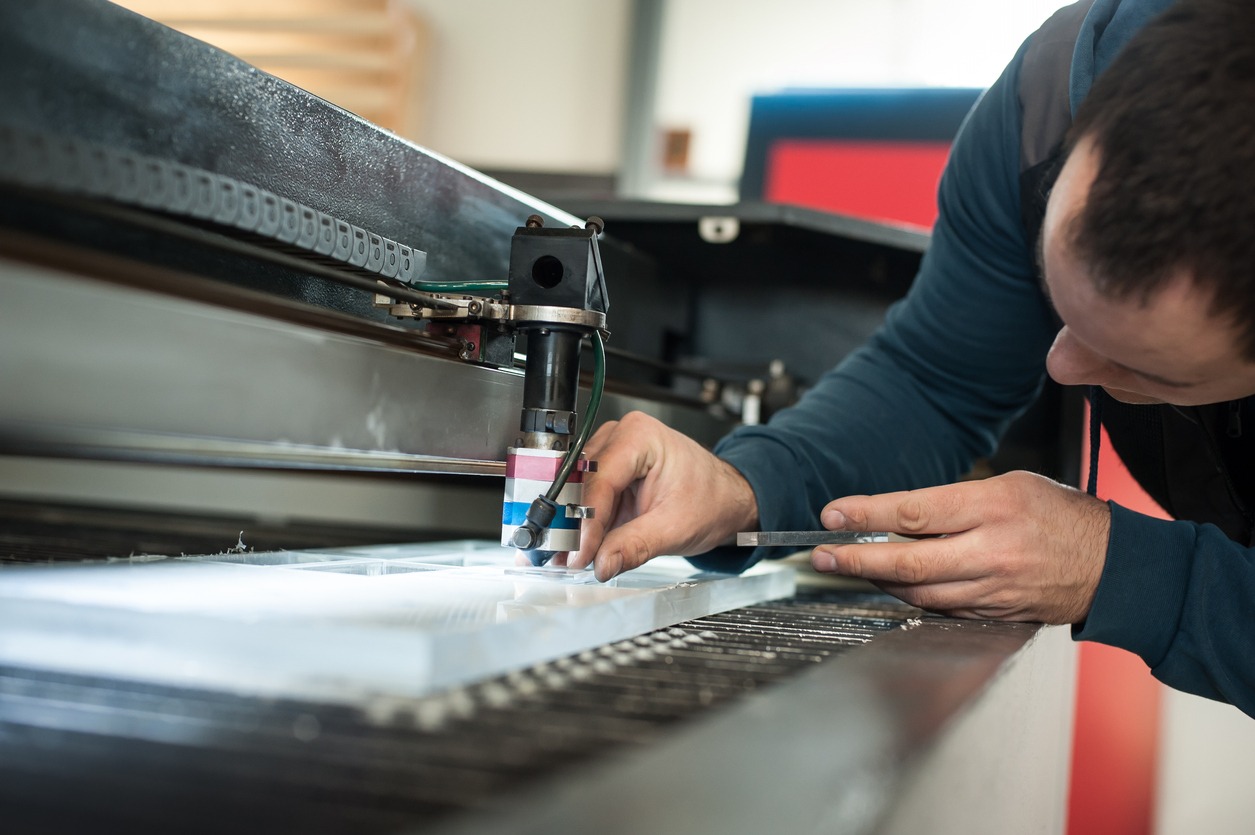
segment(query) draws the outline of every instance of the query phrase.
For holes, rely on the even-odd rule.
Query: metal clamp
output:
[[[508,318],[515,323],[527,323],[561,325],[568,325],[595,330],[606,331],[606,318],[604,313],[592,310],[562,307],[531,305],[511,305]]]
[[[486,297],[472,296],[452,296],[436,293],[430,294],[436,299],[447,304],[449,307],[435,308],[412,303],[393,303],[393,298],[388,294],[389,287],[381,282],[380,292],[376,296],[376,305],[388,306],[390,315],[397,318],[411,318],[437,321],[442,320],[467,320],[508,321],[511,317],[511,306],[500,300]]]

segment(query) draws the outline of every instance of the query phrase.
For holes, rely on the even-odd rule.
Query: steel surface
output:
[[[947,726],[974,704],[990,697],[987,691],[1033,647],[1041,627],[1035,624],[997,624],[926,618],[878,636],[865,647],[816,666],[786,686],[752,696],[708,721],[649,747],[631,758],[582,769],[546,792],[510,795],[437,831],[442,835],[517,835],[593,831],[601,833],[680,832],[696,835],[777,831],[871,835],[888,809],[910,791],[911,767],[936,746]],[[1008,741],[1007,757],[1022,761],[1027,752]],[[968,818],[979,818],[981,805],[974,805]]]
[[[523,381],[521,373],[491,369],[379,342],[181,298],[113,285],[22,262],[0,259],[0,374],[5,396],[0,399],[0,450],[7,453],[172,461],[216,465],[460,473],[502,475],[506,448],[517,440]],[[729,425],[691,408],[608,392],[602,406],[603,419],[614,419],[635,408],[646,411],[705,443],[713,443]]]

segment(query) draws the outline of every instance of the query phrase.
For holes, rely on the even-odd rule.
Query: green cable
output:
[[[457,294],[486,293],[495,293],[507,290],[509,285],[508,281],[500,280],[490,280],[486,281],[415,281],[409,282],[409,286],[425,292]]]
[[[551,502],[556,502],[558,495],[566,483],[592,431],[603,394],[606,375],[606,359],[604,342],[600,331],[594,330],[592,334],[595,361],[592,387],[584,421],[577,437],[568,450],[560,469],[545,497]]]

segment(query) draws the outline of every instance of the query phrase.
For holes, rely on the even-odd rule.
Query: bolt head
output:
[[[511,544],[515,547],[521,550],[530,550],[535,544],[535,538],[530,530],[524,527],[520,527],[515,530],[511,536]]]

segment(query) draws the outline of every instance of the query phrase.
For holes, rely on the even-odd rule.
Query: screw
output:
[[[591,216],[586,220],[585,229],[591,230],[597,235],[601,234],[604,230],[605,223],[599,216]]]
[[[543,217],[537,214],[533,214],[528,216],[525,224],[527,228],[542,228],[544,225],[544,221]]]

